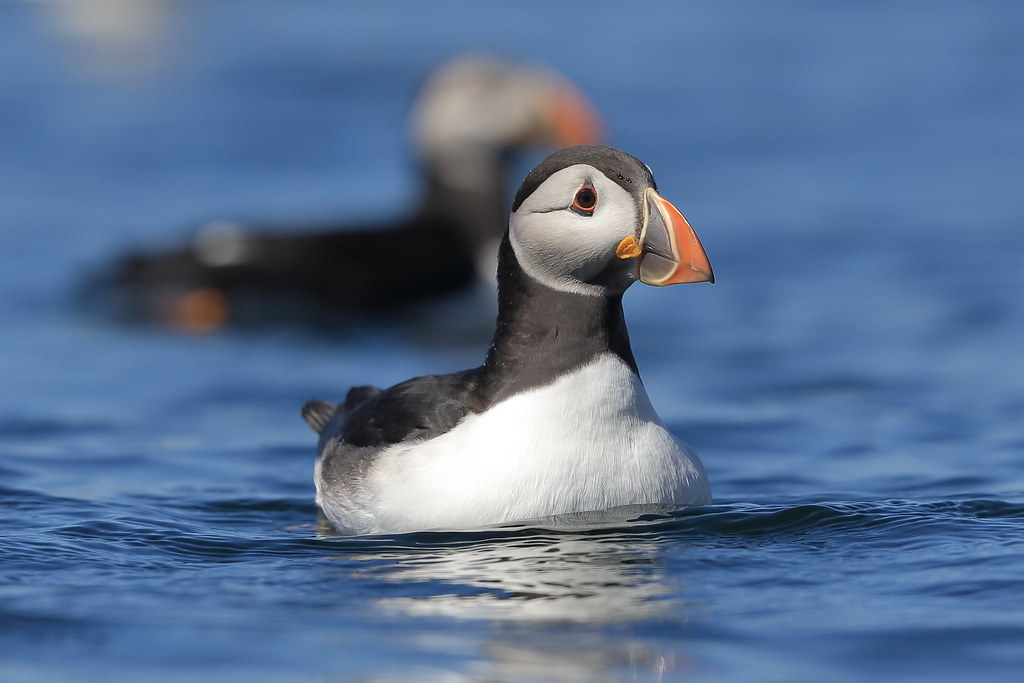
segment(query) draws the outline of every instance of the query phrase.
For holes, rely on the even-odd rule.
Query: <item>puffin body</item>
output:
[[[533,170],[520,186],[498,256],[499,313],[492,343],[482,366],[452,374],[414,378],[383,391],[370,387],[354,388],[339,406],[315,399],[303,406],[303,416],[320,435],[315,477],[318,504],[335,527],[347,533],[377,533],[418,529],[472,527],[531,518],[641,504],[701,505],[710,502],[710,490],[700,457],[665,428],[647,397],[631,350],[622,310],[622,294],[636,280],[657,285],[714,280],[706,254],[685,218],[659,195],[649,168],[631,156],[610,148],[583,146],[558,151]]]
[[[597,141],[599,125],[591,106],[571,84],[549,70],[470,55],[443,65],[425,84],[413,109],[411,125],[423,183],[420,205],[409,215],[368,225],[345,223],[250,226],[231,221],[215,221],[202,226],[189,245],[161,252],[129,254],[97,281],[103,301],[128,318],[154,319],[188,331],[205,331],[226,324],[332,319],[344,311],[366,317],[404,313],[429,300],[451,295],[493,275],[493,254],[506,224],[507,170],[519,154],[540,145],[570,145]],[[380,278],[381,266],[386,266],[389,278]]]

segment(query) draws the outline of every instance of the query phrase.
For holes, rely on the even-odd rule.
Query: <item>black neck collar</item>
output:
[[[555,378],[586,364],[602,353],[614,353],[639,375],[631,348],[623,314],[621,294],[600,296],[571,293],[556,290],[529,276],[518,263],[506,232],[499,250],[498,279],[499,287],[497,328],[482,371],[481,387],[488,403],[500,401],[516,393],[550,383]]]

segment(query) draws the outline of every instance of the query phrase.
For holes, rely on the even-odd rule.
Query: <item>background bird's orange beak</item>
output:
[[[652,188],[646,190],[646,217],[641,233],[639,274],[640,280],[646,284],[660,286],[685,283],[714,282],[714,275],[708,258],[696,234],[685,218],[673,204],[663,198]]]
[[[595,109],[584,95],[568,81],[559,79],[552,91],[545,99],[541,106],[551,142],[560,147],[600,143],[603,138],[603,124]]]

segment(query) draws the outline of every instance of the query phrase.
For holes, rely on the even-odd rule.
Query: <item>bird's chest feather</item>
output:
[[[693,500],[682,500],[695,483],[707,495],[703,469],[695,454],[665,431],[638,378],[616,355],[608,354],[544,387],[518,394],[477,415],[471,415],[446,434],[418,444],[397,446],[384,453],[367,478],[367,485],[378,494],[378,516],[400,526],[463,526],[469,523],[482,524],[583,510],[598,510],[620,505],[660,502],[708,502],[699,495]]]

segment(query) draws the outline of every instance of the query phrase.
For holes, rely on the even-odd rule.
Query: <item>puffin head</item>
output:
[[[451,185],[474,187],[486,175],[494,158],[534,146],[548,145],[556,147],[596,143],[601,137],[601,122],[593,107],[571,83],[554,71],[543,66],[509,62],[483,53],[457,57],[438,68],[422,88],[412,113],[413,140],[422,158],[429,164],[437,166]]]
[[[675,206],[660,196],[650,168],[625,152],[601,146],[575,146],[553,153],[526,176],[514,199],[507,239],[521,268],[531,277],[556,290],[591,295],[620,294],[636,280],[655,286],[715,281],[706,253],[692,228]]]

